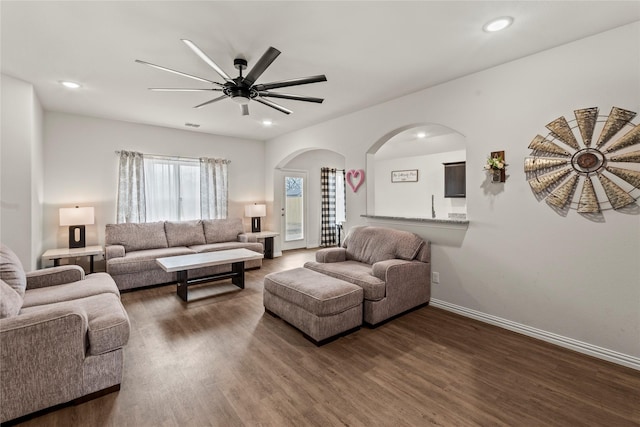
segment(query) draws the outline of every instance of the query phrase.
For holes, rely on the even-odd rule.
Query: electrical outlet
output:
[[[434,284],[438,284],[440,283],[440,279],[439,272],[432,272],[432,283]]]

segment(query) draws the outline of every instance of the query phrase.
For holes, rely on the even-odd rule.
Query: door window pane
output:
[[[301,177],[287,177],[285,179],[285,241],[300,240],[304,238],[304,196],[303,192],[304,184],[304,179]]]

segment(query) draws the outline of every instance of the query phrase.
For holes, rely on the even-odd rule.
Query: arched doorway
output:
[[[466,197],[445,197],[445,179],[444,164],[466,162],[466,141],[462,134],[444,125],[432,123],[407,125],[389,132],[373,144],[367,153],[367,215],[413,218],[432,218],[447,219],[453,214],[466,214]]]
[[[345,166],[345,157],[341,154],[330,150],[318,148],[309,148],[293,153],[278,163],[274,172],[274,213],[279,216],[281,250],[318,247],[320,243],[321,211],[320,169],[325,166],[343,170]]]

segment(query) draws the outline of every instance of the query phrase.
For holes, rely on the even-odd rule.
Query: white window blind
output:
[[[146,207],[146,222],[165,220],[191,220],[200,218],[200,167],[198,159],[176,159],[144,156]]]

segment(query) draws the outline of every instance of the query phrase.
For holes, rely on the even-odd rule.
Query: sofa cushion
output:
[[[18,293],[3,280],[0,280],[0,318],[6,318],[15,316],[19,313],[22,306],[23,300]]]
[[[413,260],[418,254],[420,250],[425,243],[423,239],[412,233],[404,231],[381,227],[365,226],[359,226],[351,229],[343,244],[346,249],[346,259],[372,264],[377,262],[395,258],[407,260]]]
[[[234,241],[238,241],[238,235],[244,232],[243,222],[241,218],[228,218],[226,219],[211,219],[202,221],[204,228],[205,239],[207,244]]]
[[[209,252],[232,249],[245,248],[259,253],[263,253],[263,247],[262,243],[258,243],[238,242],[230,241],[232,242],[225,242],[209,244],[189,246],[189,248],[198,253]]]
[[[24,296],[26,288],[26,277],[25,272],[20,260],[15,253],[4,244],[0,244],[0,279],[4,281],[9,286],[15,290],[21,298]]]
[[[166,236],[169,247],[184,246],[197,245],[206,243],[205,240],[202,222],[201,220],[195,220],[191,221],[165,221],[165,228]]]
[[[337,278],[359,286],[364,290],[364,299],[377,301],[383,299],[386,294],[386,287],[385,282],[372,275],[372,266],[355,261],[344,261],[346,262],[328,263],[308,262],[304,264],[305,268]]]
[[[185,247],[172,247],[174,248],[152,249],[125,253],[125,257],[108,260],[107,265],[107,269],[108,273],[113,275],[120,274],[137,273],[156,269],[161,271],[161,267],[156,263],[156,259],[158,258],[182,255],[194,254],[194,251]]]
[[[114,281],[108,273],[95,273],[86,276],[84,280],[60,285],[31,289],[25,294],[23,308],[39,306],[66,301],[70,301],[84,298],[105,293],[110,293],[119,296],[119,291]]]
[[[120,245],[124,246],[126,252],[148,249],[167,248],[168,244],[165,232],[164,222],[143,223],[135,223],[107,224],[105,238],[107,245]]]

